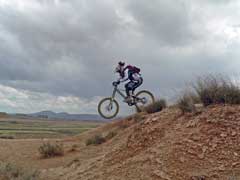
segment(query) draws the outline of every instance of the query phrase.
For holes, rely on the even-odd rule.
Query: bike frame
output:
[[[118,86],[114,86],[114,88],[113,93],[111,98],[113,102],[114,98],[115,99],[117,93],[122,97],[125,99],[127,97],[124,93],[120,92],[122,91],[118,89]],[[139,108],[136,103],[136,101],[137,101],[140,99],[135,96],[133,94],[132,96],[134,99],[134,103],[131,105],[135,105],[138,110]],[[111,103],[110,101],[110,107],[112,105],[112,101]]]
[[[127,96],[119,90],[117,86],[115,86],[113,92],[112,96],[112,100],[114,100],[116,96],[117,93],[122,97],[125,99]]]

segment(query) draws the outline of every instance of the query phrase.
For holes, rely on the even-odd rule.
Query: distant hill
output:
[[[56,113],[52,111],[43,111],[39,112],[30,114],[28,114],[28,116],[41,118],[56,119],[73,120],[84,120],[89,121],[87,120],[96,121],[103,121],[104,119],[98,115],[94,114],[70,114],[65,112],[57,113]]]

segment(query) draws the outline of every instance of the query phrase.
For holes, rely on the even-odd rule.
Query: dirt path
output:
[[[62,141],[60,140],[43,140],[33,139],[31,139],[26,140],[0,140],[0,161],[9,163],[25,168],[41,169],[54,168],[65,165],[66,163],[70,163],[76,156],[76,152],[67,152],[71,147],[74,143],[75,142],[65,142],[64,144],[64,148],[66,151],[65,155],[63,157],[59,157],[50,159],[41,159],[39,154],[38,149],[43,143],[44,142],[51,142]]]

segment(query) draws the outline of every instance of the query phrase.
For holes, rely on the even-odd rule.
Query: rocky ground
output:
[[[79,145],[74,160],[69,163],[59,167],[41,170],[41,175],[42,179],[69,180],[154,180],[219,180],[235,180],[240,179],[240,148],[239,144],[240,138],[240,106],[212,106],[204,109],[195,114],[188,114],[182,115],[178,109],[174,108],[169,108],[159,113],[148,115],[136,115],[123,120],[111,123],[89,132],[83,134],[78,137],[72,139],[74,143]],[[108,132],[113,131],[117,132],[116,136],[102,145],[94,146],[85,146],[86,139],[95,134]]]

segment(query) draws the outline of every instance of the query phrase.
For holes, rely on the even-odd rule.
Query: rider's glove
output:
[[[117,82],[113,82],[113,86],[116,86],[120,84],[120,81],[115,81]]]

